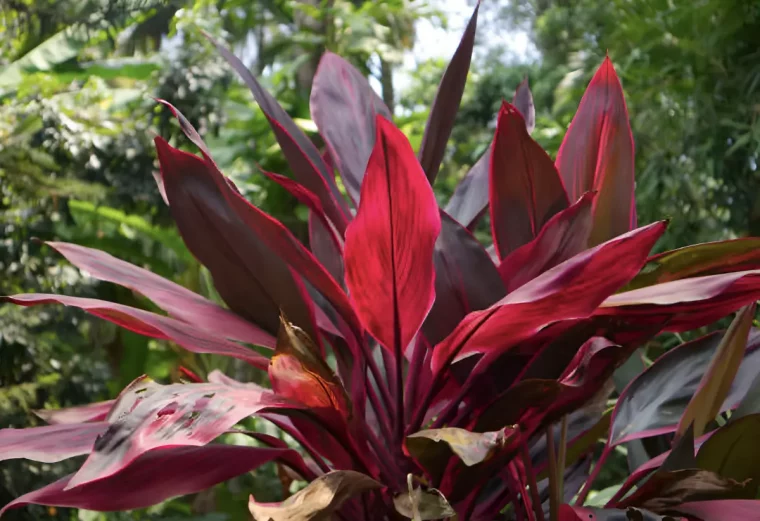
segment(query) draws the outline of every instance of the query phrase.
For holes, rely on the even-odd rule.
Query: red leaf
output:
[[[361,186],[368,161],[373,149],[376,135],[375,116],[380,115],[390,120],[392,116],[383,102],[370,86],[366,78],[344,59],[327,51],[322,57],[313,80],[310,102],[311,115],[320,132],[342,178],[348,194],[358,205]]]
[[[594,193],[586,193],[573,205],[555,215],[545,224],[536,238],[509,254],[500,264],[498,270],[507,287],[508,292],[513,291],[541,274],[585,250],[587,246],[592,224],[591,206]]]
[[[143,295],[151,300],[174,317],[189,323],[196,327],[233,339],[273,348],[276,341],[273,336],[228,310],[185,288],[151,272],[116,258],[102,251],[62,242],[47,242],[73,264],[95,278],[124,286]]]
[[[591,245],[596,245],[636,227],[636,213],[634,193],[634,145],[622,88],[611,61],[607,56],[592,79],[582,99],[578,109],[559,150],[556,163],[571,201],[577,200],[583,193],[593,190],[599,192],[594,204],[594,228],[591,235]]]
[[[275,396],[270,390],[249,385],[244,387],[221,384],[175,384],[164,386],[156,384],[146,377],[140,377],[122,392],[108,417],[109,427],[97,440],[87,460],[66,485],[67,490],[83,484],[106,478],[120,472],[143,454],[153,449],[174,446],[201,446],[207,444],[241,420],[266,408],[299,407]]]
[[[596,314],[618,316],[628,321],[648,320],[653,317],[665,317],[670,319],[664,330],[678,332],[697,328],[713,322],[760,298],[760,270],[745,271],[676,280],[617,294],[606,299]]]
[[[432,362],[433,371],[437,373],[450,363],[479,352],[486,352],[494,356],[536,333],[549,324],[561,320],[587,317],[592,314],[605,298],[632,278],[643,265],[650,250],[665,229],[665,223],[659,222],[630,232],[577,255],[527,283],[486,310],[469,314],[452,334],[435,347]]]
[[[35,414],[49,424],[53,425],[92,422],[104,420],[114,403],[114,399],[75,407],[60,409],[43,409],[34,411]]]
[[[486,308],[503,297],[507,292],[495,266],[482,246],[468,230],[444,212],[441,212],[441,231],[435,246],[434,260],[436,276],[435,281],[435,301],[421,329],[432,346],[446,337],[468,313]]]
[[[153,450],[142,455],[128,466],[108,477],[70,488],[71,480],[76,475],[69,475],[47,486],[19,497],[0,510],[0,516],[10,509],[32,504],[79,508],[100,511],[128,510],[148,507],[174,497],[198,492],[251,470],[263,464],[286,455],[289,450],[238,446],[211,445],[203,447],[175,447]]]
[[[232,310],[275,335],[279,326],[279,309],[284,310],[293,321],[311,333],[315,331],[311,307],[300,280],[295,277],[287,264],[282,262],[241,217],[231,203],[243,197],[232,189],[215,167],[194,155],[175,149],[159,136],[155,141],[171,212],[187,247],[212,273],[216,289]]]
[[[28,306],[56,303],[80,308],[93,315],[145,336],[175,342],[191,352],[216,354],[237,358],[263,370],[267,367],[270,360],[251,349],[227,340],[185,322],[132,307],[100,300],[52,294],[22,294],[2,298],[17,305]]]
[[[441,227],[439,212],[434,194],[404,135],[387,120],[378,115],[376,123],[377,133],[375,147],[369,162],[362,188],[360,205],[356,217],[347,230],[345,248],[346,282],[357,313],[365,328],[385,347],[400,356],[419,329],[434,301],[434,282],[433,249]]]
[[[0,461],[21,458],[48,463],[56,462],[90,452],[97,437],[104,432],[109,425],[105,422],[94,422],[90,423],[80,423],[52,425],[22,429],[0,429]]]
[[[470,65],[475,38],[479,5],[479,0],[455,52],[444,73],[431,108],[429,117],[427,121],[419,151],[419,161],[431,185],[437,175],[463,94]]]
[[[502,259],[521,246],[528,243],[536,237],[546,222],[555,214],[568,207],[568,200],[558,173],[548,155],[528,134],[524,120],[515,107],[505,102],[500,109],[494,143],[491,149],[490,174],[490,208],[492,233],[497,252]]]

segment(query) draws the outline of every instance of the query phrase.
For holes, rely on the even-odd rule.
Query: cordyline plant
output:
[[[692,246],[651,257],[650,251],[667,226],[663,221],[638,228],[634,200],[634,150],[622,88],[608,58],[593,77],[554,162],[530,136],[535,115],[527,82],[519,87],[512,104],[503,103],[492,145],[464,179],[444,210],[438,207],[432,188],[461,98],[470,61],[477,19],[477,7],[435,97],[419,153],[414,151],[364,77],[341,58],[326,53],[314,81],[310,109],[327,149],[324,156],[235,56],[217,43],[218,50],[242,77],[269,120],[294,177],[266,173],[310,209],[308,249],[280,223],[249,203],[218,169],[200,136],[177,110],[165,102],[201,156],[183,152],[155,138],[161,169],[160,186],[187,247],[211,273],[227,309],[156,275],[95,250],[65,243],[49,243],[72,263],[97,278],[126,286],[152,300],[166,315],[97,300],[46,294],[14,295],[5,300],[25,306],[57,302],[78,308],[147,336],[174,342],[190,351],[234,357],[268,373],[271,389],[211,372],[206,381],[161,385],[141,376],[114,400],[71,409],[39,412],[49,426],[0,430],[0,457],[52,462],[87,454],[79,471],[11,502],[2,511],[32,503],[107,511],[142,508],[179,495],[198,492],[273,460],[310,485],[279,504],[250,500],[250,511],[256,521],[441,519],[478,520],[685,519],[706,521],[759,519],[760,452],[754,444],[760,435],[760,333],[751,327],[760,287],[760,240],[748,239]],[[612,410],[604,411],[613,372],[662,331],[680,332],[707,325],[739,309],[731,327],[670,350],[625,387]],[[603,462],[615,448],[645,438],[666,443],[640,463],[603,509],[583,506]],[[273,436],[252,432],[260,447],[227,445],[213,441],[252,414],[270,421],[301,445],[297,451]],[[469,233],[488,207],[493,237],[493,255]],[[599,438],[606,438],[601,457],[590,473],[592,453]],[[339,192],[333,171],[340,172],[348,197]],[[267,358],[249,346],[271,349]]]

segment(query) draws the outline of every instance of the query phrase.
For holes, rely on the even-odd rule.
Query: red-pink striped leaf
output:
[[[760,298],[760,270],[743,271],[677,280],[612,295],[602,304],[596,314],[602,316],[618,316],[634,323],[639,320],[646,320],[656,317],[669,319],[665,329],[669,331],[686,331],[709,324]]]
[[[143,454],[157,448],[176,446],[201,446],[210,442],[241,420],[266,408],[299,408],[296,404],[287,403],[267,389],[250,386],[243,387],[212,383],[159,385],[144,376],[136,380],[122,392],[109,416],[109,427],[98,439],[85,463],[66,485],[66,490],[119,473]]]
[[[514,106],[504,102],[499,113],[496,132],[491,150],[490,173],[490,209],[492,233],[497,252],[502,259],[520,247],[534,240],[548,220],[558,212],[568,207],[569,203],[557,171],[548,155],[529,135],[523,118]]]
[[[441,228],[439,212],[434,194],[405,136],[388,121],[379,115],[376,122],[377,134],[375,145],[362,186],[361,201],[356,217],[347,230],[345,248],[346,281],[356,312],[367,330],[384,346],[399,357],[417,332],[432,306],[434,298],[434,274],[433,257],[434,245]]]
[[[451,60],[444,73],[431,108],[424,132],[419,151],[419,161],[428,179],[432,185],[439,170],[461,101],[469,71],[475,38],[480,1],[478,1],[458,46]]]
[[[590,245],[596,245],[636,227],[636,213],[634,191],[634,145],[622,88],[611,61],[607,56],[592,79],[582,99],[577,112],[559,149],[556,163],[571,201],[577,200],[583,193],[593,190],[599,192],[594,204],[594,228],[592,232]]]
[[[487,352],[495,355],[536,333],[552,322],[586,317],[592,314],[605,298],[628,281],[639,271],[652,247],[664,231],[666,226],[663,221],[632,231],[573,257],[522,286],[486,310],[472,313],[445,340],[435,347],[432,362],[433,372],[438,372],[450,363],[476,353]]]
[[[322,57],[313,81],[310,102],[311,115],[342,178],[349,196],[358,204],[362,182],[368,161],[373,149],[376,135],[375,120],[376,115],[381,115],[390,120],[392,116],[388,108],[370,86],[368,80],[354,67],[344,59],[327,51]]]
[[[56,303],[80,308],[93,315],[109,321],[139,334],[154,338],[173,341],[191,352],[215,354],[237,358],[265,370],[270,360],[253,350],[182,321],[143,310],[101,300],[52,294],[21,294],[2,298],[17,305],[28,306]]]
[[[0,509],[0,517],[9,510],[32,504],[78,508],[99,511],[111,511],[128,510],[148,507],[173,497],[199,492],[251,470],[268,462],[285,456],[292,451],[280,449],[222,445],[210,445],[202,447],[173,447],[149,451],[115,474],[92,482],[71,487],[73,473],[47,486],[19,497]]]
[[[105,431],[108,426],[106,422],[99,422],[51,425],[21,429],[0,429],[0,461],[21,458],[48,463],[58,462],[72,457],[87,454],[91,451],[97,437]]]
[[[35,414],[47,423],[53,425],[92,422],[104,420],[114,403],[114,400],[108,400],[79,406],[60,409],[43,409],[34,411]]]
[[[273,348],[275,343],[275,337],[232,312],[185,288],[149,271],[116,258],[105,252],[72,244],[60,242],[48,242],[47,244],[54,248],[75,266],[85,271],[95,278],[124,286],[143,295],[151,300],[174,317],[189,323],[197,327],[227,338]]]
[[[507,287],[508,292],[513,291],[548,270],[567,260],[586,249],[592,224],[591,207],[594,193],[587,193],[573,205],[553,216],[543,227],[536,238],[509,254],[500,264],[498,270]]]

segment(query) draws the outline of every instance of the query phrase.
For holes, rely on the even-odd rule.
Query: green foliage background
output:
[[[172,118],[150,98],[165,98],[178,107],[204,135],[219,164],[253,202],[288,225],[305,241],[305,209],[257,172],[256,163],[273,172],[288,173],[263,114],[201,37],[201,28],[223,38],[241,55],[283,105],[317,141],[308,111],[309,86],[322,51],[338,52],[367,74],[397,116],[397,122],[417,147],[445,61],[433,59],[416,66],[403,92],[397,87],[402,57],[414,49],[416,22],[426,19],[445,26],[444,2],[332,0],[17,0],[4,3],[1,18],[4,37],[0,43],[0,294],[40,291],[96,297],[146,307],[150,304],[113,285],[95,283],[35,240],[64,240],[99,248],[216,299],[207,273],[188,253],[174,228],[151,175],[157,168],[151,140],[157,134],[184,145]],[[554,155],[588,81],[606,52],[613,58],[625,90],[637,149],[637,192],[640,223],[671,217],[670,230],[658,249],[760,233],[760,194],[757,168],[760,149],[760,5],[742,0],[575,0],[526,0],[511,2],[485,2],[472,73],[435,191],[443,202],[489,144],[500,100],[509,99],[523,76],[529,75],[538,115],[535,138]],[[234,362],[184,353],[165,343],[146,339],[62,307],[26,309],[0,305],[0,428],[38,425],[32,409],[74,405],[112,397],[127,383],[144,372],[161,381],[177,380],[179,364],[203,374],[218,367],[243,380],[258,378]],[[9,512],[8,519],[50,519],[92,521],[131,519],[189,519],[212,521],[247,519],[244,502],[251,491],[260,500],[279,500],[286,492],[271,465],[206,493],[130,514],[104,514],[37,507]],[[0,463],[0,505],[71,470],[77,462],[52,465],[13,461]],[[508,31],[528,31],[537,55],[517,58],[496,43]],[[617,483],[626,469],[624,453],[599,480],[600,488]]]

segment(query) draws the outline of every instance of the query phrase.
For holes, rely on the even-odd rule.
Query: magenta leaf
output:
[[[347,230],[345,248],[346,282],[357,313],[365,327],[381,344],[399,357],[417,332],[431,307],[434,299],[434,274],[433,257],[434,245],[441,228],[439,212],[434,194],[405,136],[388,121],[378,115],[375,148],[370,159],[362,188],[362,198],[356,217]]]
[[[6,428],[0,430],[0,461],[21,458],[48,463],[56,462],[76,456],[89,453],[97,437],[104,432],[109,425],[105,422],[59,424],[21,429]]]
[[[572,206],[555,214],[543,227],[536,238],[509,254],[500,264],[498,270],[510,293],[539,275],[578,254],[586,249],[592,224],[591,208],[593,197],[593,193],[586,193]]]
[[[622,88],[611,61],[608,56],[595,74],[588,87],[559,150],[556,163],[571,201],[575,201],[586,192],[594,190],[599,193],[594,202],[594,226],[591,236],[591,245],[596,245],[636,227],[636,213],[634,193],[634,145]]]
[[[430,111],[419,150],[419,161],[431,185],[435,179],[442,161],[464,90],[469,69],[474,45],[478,14],[480,3],[478,1],[455,53],[445,71],[442,78]]]
[[[42,409],[33,411],[36,415],[50,425],[80,423],[101,421],[105,419],[108,413],[114,404],[114,400],[106,400],[108,401],[97,402],[80,406],[58,409]]]
[[[66,490],[117,474],[143,454],[155,448],[178,446],[201,446],[210,442],[241,420],[266,408],[299,407],[277,397],[269,390],[253,386],[235,387],[223,384],[175,384],[164,386],[155,383],[144,376],[136,380],[122,392],[108,418],[109,427],[96,441],[93,450],[81,468],[66,484]]]
[[[634,230],[575,256],[522,286],[486,310],[470,313],[446,339],[435,347],[432,362],[433,372],[437,372],[447,365],[468,355],[487,352],[494,356],[535,334],[546,326],[559,320],[584,318],[592,314],[605,298],[632,278],[645,262],[648,253],[665,229],[665,223],[661,222]]]
[[[174,317],[189,323],[198,328],[213,332],[232,339],[272,348],[275,342],[274,337],[236,314],[181,286],[141,268],[116,258],[102,251],[62,242],[48,242],[48,244],[62,254],[73,264],[98,279],[118,284],[140,293],[151,300]]]
[[[5,300],[23,306],[30,306],[54,303],[77,307],[93,315],[145,336],[175,342],[190,352],[216,354],[240,359],[256,367],[264,369],[268,366],[269,360],[255,351],[239,344],[229,341],[203,329],[197,328],[191,324],[165,316],[119,304],[93,299],[52,294],[22,294],[1,298]]]
[[[486,308],[503,297],[507,292],[495,266],[482,246],[470,232],[441,210],[441,232],[436,242],[434,255],[435,273],[435,301],[422,328],[427,340],[434,345],[444,339],[468,313]]]
[[[65,477],[47,486],[19,497],[0,509],[0,517],[8,510],[31,504],[78,508],[100,511],[128,510],[148,507],[173,497],[199,492],[251,470],[275,459],[286,456],[291,450],[221,445],[217,444],[200,447],[174,447],[152,450],[143,454],[129,465],[122,468],[116,473],[88,483],[72,486],[73,474]]]
[[[558,212],[564,210],[569,204],[558,173],[548,155],[528,134],[524,120],[515,107],[504,101],[499,113],[494,143],[491,149],[490,174],[490,209],[492,233],[497,252],[502,259],[520,247],[534,240],[548,220]]]
[[[332,53],[326,52],[322,57],[313,82],[310,100],[311,115],[322,136],[342,178],[348,194],[358,205],[362,181],[364,177],[368,161],[373,149],[376,135],[375,120],[376,115],[381,115],[390,120],[392,116],[383,102],[370,86],[366,78],[347,61]]]
[[[257,103],[266,116],[296,179],[321,200],[326,212],[339,231],[343,232],[348,221],[348,211],[346,203],[336,185],[333,173],[329,170],[317,148],[301,130],[287,113],[279,104],[261,85],[240,59],[209,35],[204,33],[224,59],[231,65],[251,91]]]

